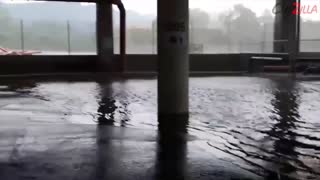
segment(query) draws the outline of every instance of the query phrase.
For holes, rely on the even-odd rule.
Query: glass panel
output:
[[[156,54],[157,48],[157,38],[156,34],[157,34],[156,26],[157,4],[157,0],[122,0],[127,11],[126,13],[127,17],[127,48],[126,50],[128,54]],[[114,24],[114,52],[119,55],[119,42],[120,38],[119,33],[119,23],[120,21],[118,8],[114,7],[114,15],[113,17],[114,21],[113,26]]]
[[[319,5],[319,1],[317,0],[301,0],[300,10],[301,14],[301,18],[300,27],[301,28],[300,33],[300,51],[303,52],[320,52],[320,30],[319,32],[320,26],[320,19],[318,7]]]
[[[96,19],[95,10],[95,4],[91,4],[59,2],[12,1],[5,1],[0,4],[0,21],[1,25],[0,34],[0,45],[3,49],[0,53],[5,51],[12,52],[12,51],[21,53],[21,50],[34,52],[37,55],[55,55],[78,54],[96,54],[95,19]]]
[[[216,0],[190,0],[190,53],[210,54],[215,53],[228,53],[251,52],[272,52],[273,48],[273,30],[274,16],[271,11],[275,5],[275,0],[258,1],[254,0],[230,0],[226,1]],[[127,52],[130,54],[152,54],[156,53],[156,24],[157,0],[123,0],[125,6],[127,10],[128,17],[127,40]],[[115,9],[114,24],[114,31],[115,53],[119,53],[119,13]]]
[[[190,48],[191,53],[207,54],[218,53],[228,53],[251,52],[272,52],[273,48],[273,33],[274,15],[272,14],[272,10],[275,4],[274,0],[257,1],[255,0],[232,0],[228,1],[214,0],[190,0]]]

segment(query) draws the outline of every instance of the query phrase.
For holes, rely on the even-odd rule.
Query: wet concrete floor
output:
[[[190,79],[190,119],[157,119],[156,107],[156,79],[133,79],[70,81],[41,81],[26,79],[4,80],[0,81],[0,179],[121,179],[271,179],[293,179],[320,179],[320,100],[320,81],[294,81],[284,77],[261,78],[255,77],[204,77]]]

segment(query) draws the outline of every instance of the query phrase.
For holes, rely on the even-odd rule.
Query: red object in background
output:
[[[42,53],[39,51],[23,51],[13,50],[5,48],[1,48],[0,46],[0,55],[31,55],[39,53]]]

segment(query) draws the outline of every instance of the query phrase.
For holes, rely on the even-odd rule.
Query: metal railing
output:
[[[56,32],[56,34],[47,32],[45,25],[37,24],[41,32],[36,31],[32,33],[30,22],[23,20],[14,21],[15,27],[12,31],[0,29],[0,38],[5,39],[0,41],[0,48],[26,51],[41,51],[40,55],[72,55],[79,54],[83,55],[88,54],[96,54],[96,37],[94,29],[84,33],[79,33],[79,27],[69,21],[60,22],[59,26],[51,26],[54,30],[49,30],[52,32]],[[220,43],[214,40],[210,43],[209,42],[203,43],[199,40],[190,39],[190,53],[199,54],[232,53],[273,53],[276,45],[285,50],[288,48],[288,40],[283,39],[271,41],[267,40],[266,36],[261,36],[261,40],[253,41],[231,41]],[[129,54],[157,54],[157,44],[156,23],[154,22],[146,30],[151,34],[140,38],[146,38],[142,44],[134,41],[128,37],[127,43],[128,45],[127,50]],[[315,39],[300,39],[300,51],[307,53],[315,53],[320,52],[320,39],[313,38]],[[115,30],[114,36],[114,43],[115,53],[120,52],[118,47],[119,41],[117,35],[117,30]],[[132,29],[129,27],[127,30],[128,35],[132,38],[132,34],[130,35]],[[91,28],[95,28],[92,24]],[[59,39],[54,37],[59,36]],[[51,22],[44,22],[49,24]],[[268,32],[269,35],[272,32]]]
[[[62,55],[85,54],[96,54],[96,47],[95,30],[89,30],[92,32],[79,32],[79,27],[73,27],[72,23],[68,20],[64,22],[31,22],[23,20],[19,20],[17,21],[11,21],[11,29],[4,30],[0,31],[0,39],[2,36],[3,39],[0,43],[0,47],[9,51],[16,52],[36,51],[38,55]],[[47,27],[49,23],[50,27]]]
[[[320,53],[320,39],[301,39],[300,42],[300,52],[302,53]],[[319,55],[318,54],[315,56],[319,57]]]
[[[281,51],[287,51],[288,40],[282,39],[282,40],[264,41],[254,41],[256,42],[240,41],[239,44],[239,52],[242,53],[248,53],[246,52],[253,53],[273,53],[275,49],[275,48],[282,49]],[[277,46],[279,47],[274,47]]]

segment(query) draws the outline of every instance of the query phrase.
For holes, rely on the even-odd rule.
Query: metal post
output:
[[[70,24],[68,19],[67,24],[67,37],[68,49],[68,53],[70,56],[71,52],[71,48],[70,33]]]
[[[265,48],[266,36],[266,25],[264,22],[263,27],[263,32],[261,46],[261,53],[264,53],[265,52]]]
[[[117,5],[120,12],[120,51],[121,63],[120,70],[121,72],[125,72],[126,70],[126,51],[126,29],[127,31],[126,24],[126,10],[123,3],[122,4],[121,0],[118,0],[116,4]]]
[[[227,25],[227,35],[228,39],[227,39],[228,53],[231,53],[231,44],[230,35],[231,37],[230,30],[230,23],[228,20]]]
[[[24,43],[24,26],[22,18],[20,21],[20,31],[21,45],[21,50],[24,51],[25,50]]]
[[[152,24],[152,54],[156,54],[155,50],[156,52],[155,47],[155,42],[156,44],[155,40],[156,36],[155,38],[155,29],[156,31],[155,26],[155,21],[153,21]]]
[[[297,41],[296,44],[297,48],[296,46],[297,52],[297,56],[299,56],[300,48],[300,44],[301,38],[300,34],[301,30],[300,32],[301,25],[300,27],[301,23],[300,25],[301,21],[301,15],[300,10],[297,11],[299,11],[297,19],[297,26],[296,37]],[[301,5],[301,0],[297,0],[299,2],[297,3]]]
[[[189,25],[190,29],[189,30],[190,34],[189,32],[190,38],[190,45],[189,50],[192,55],[194,52],[193,48],[194,46],[194,42],[195,42],[193,34],[194,28],[193,30],[193,25],[194,21],[193,23],[192,18],[188,19],[190,20],[190,27]]]

